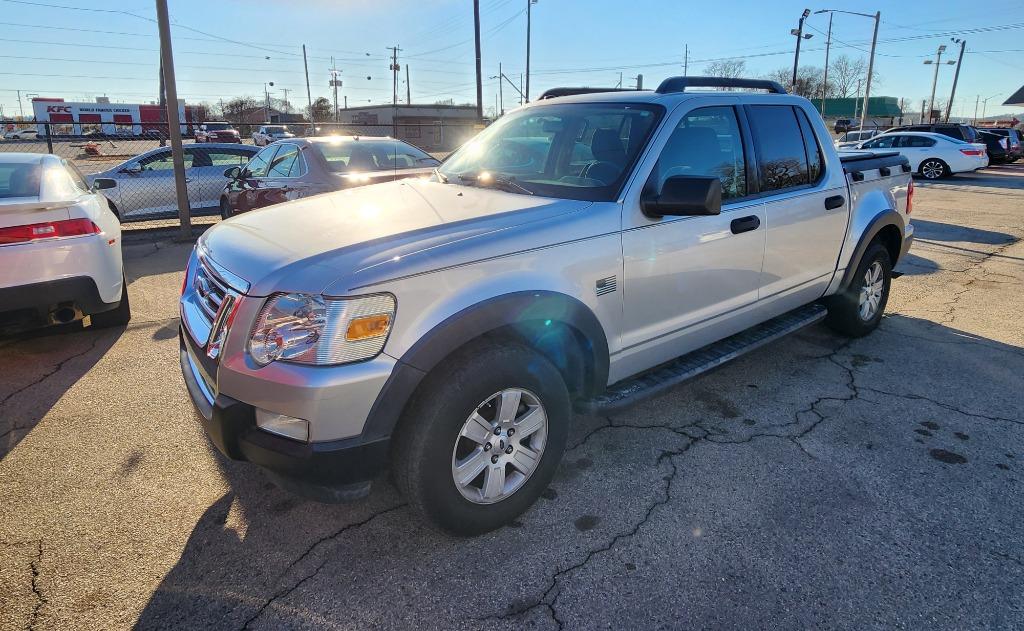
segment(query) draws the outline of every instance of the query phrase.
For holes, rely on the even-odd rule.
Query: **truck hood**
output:
[[[288,291],[341,295],[351,288],[406,274],[419,273],[466,262],[479,254],[467,243],[531,224],[545,224],[589,207],[591,202],[547,198],[417,179],[408,179],[329,193],[259,209],[225,220],[204,233],[198,246],[219,265],[250,283],[249,295],[259,296]],[[488,249],[487,256],[497,256],[527,247],[538,247],[545,244],[526,243],[521,239],[500,238]]]

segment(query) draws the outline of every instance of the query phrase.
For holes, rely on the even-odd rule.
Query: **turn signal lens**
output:
[[[377,314],[373,315],[354,319],[350,322],[346,332],[346,341],[358,341],[382,336],[387,334],[390,324],[391,318],[390,314]]]

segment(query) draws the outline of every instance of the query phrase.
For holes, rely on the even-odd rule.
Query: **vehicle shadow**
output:
[[[5,375],[0,385],[0,461],[13,450],[32,430],[60,398],[103,357],[125,331],[125,327],[102,329],[82,329],[79,323],[51,327],[0,338],[0,374]]]
[[[472,539],[455,539],[435,534],[410,513],[387,480],[378,480],[370,497],[349,505],[326,505],[302,500],[276,488],[256,469],[215,456],[230,490],[212,503],[198,519],[178,559],[147,602],[136,628],[244,628],[257,620],[267,628],[306,627],[416,626],[412,621],[431,620],[430,626],[482,626],[481,618],[529,608],[530,599],[544,591],[549,574],[628,532],[636,533],[638,519],[687,520],[686,497],[661,499],[665,451],[679,435],[628,430],[662,422],[680,428],[701,418],[701,429],[718,444],[744,444],[767,432],[808,432],[792,414],[814,397],[792,377],[801,365],[813,388],[828,392],[846,380],[826,373],[840,362],[866,383],[890,381],[902,388],[906,371],[916,376],[908,389],[925,382],[935,398],[963,390],[963,372],[977,369],[985,375],[959,403],[964,407],[1014,409],[1014,381],[1024,368],[1022,349],[912,317],[891,314],[874,334],[851,343],[816,325],[783,343],[776,343],[610,419],[576,416],[570,435],[569,449],[551,489],[531,510],[507,528]],[[909,433],[906,445],[894,441],[885,452],[895,459],[929,458],[912,441],[916,425],[883,408],[874,408],[884,425],[855,425],[842,430],[864,434],[828,443],[828,449],[851,452],[852,461],[863,460],[861,444],[890,442],[888,431]],[[699,461],[689,460],[689,484],[730,505],[731,514],[758,515],[765,509],[756,496],[736,492],[735,479],[751,477],[741,457],[730,470],[702,476]],[[841,544],[856,550],[858,537],[893,536],[885,530],[899,511],[883,505],[877,527],[874,514],[840,529]],[[777,532],[759,529],[756,522],[735,537],[749,539],[748,551],[776,544]],[[749,568],[765,563],[764,585],[772,584],[775,568],[789,576],[798,571],[783,554],[753,562]],[[834,527],[830,517],[811,506],[786,519],[805,523],[810,533],[818,526]],[[684,549],[695,539],[684,524],[676,536],[663,521],[649,527],[652,537],[679,537]],[[512,568],[479,560],[506,556],[520,560]],[[685,566],[688,552],[682,548],[670,556]],[[779,407],[778,420],[766,419],[764,409]],[[957,507],[959,494],[977,491],[958,488],[948,506]],[[835,475],[834,467],[825,463],[819,474]],[[674,501],[667,513],[653,508]],[[707,528],[734,528],[728,521]],[[707,392],[718,393],[710,406]],[[458,592],[464,599],[446,600]],[[522,595],[509,603],[509,594]]]
[[[1024,189],[1024,164],[993,165],[982,170],[969,173],[959,173],[951,177],[934,181],[929,181],[919,178],[915,178],[915,186],[948,190],[960,190],[981,193],[1007,195],[1018,195],[1017,191]],[[990,191],[978,190],[978,189],[994,189]],[[1003,193],[995,190],[1002,189]]]
[[[912,223],[915,229],[915,239],[924,239],[936,241],[959,242],[992,245],[1002,245],[1014,242],[1018,239],[1013,234],[969,227],[960,225],[913,218]]]

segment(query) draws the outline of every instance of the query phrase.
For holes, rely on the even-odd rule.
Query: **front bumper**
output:
[[[250,462],[272,472],[279,483],[290,490],[320,500],[352,499],[352,494],[345,491],[332,493],[332,489],[354,488],[369,491],[367,483],[387,467],[390,440],[386,438],[368,441],[359,436],[335,441],[305,443],[272,434],[256,427],[254,406],[219,393],[215,385],[216,366],[192,340],[186,331],[179,329],[181,369],[187,388],[209,438],[219,451],[231,459]]]

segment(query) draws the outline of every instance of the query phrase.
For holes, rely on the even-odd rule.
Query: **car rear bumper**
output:
[[[0,313],[16,316],[4,318],[1,320],[20,321],[29,326],[51,323],[50,314],[63,307],[70,307],[78,311],[83,315],[92,315],[115,309],[120,301],[106,302],[102,298],[93,277],[78,276],[0,288]]]
[[[185,383],[209,439],[220,452],[231,459],[250,462],[272,473],[277,483],[291,491],[322,501],[335,501],[353,499],[369,492],[368,482],[387,467],[390,442],[387,438],[368,441],[359,436],[335,441],[315,442],[302,442],[266,432],[256,425],[256,407],[218,392],[211,371],[216,369],[186,331],[180,330],[180,364]]]

